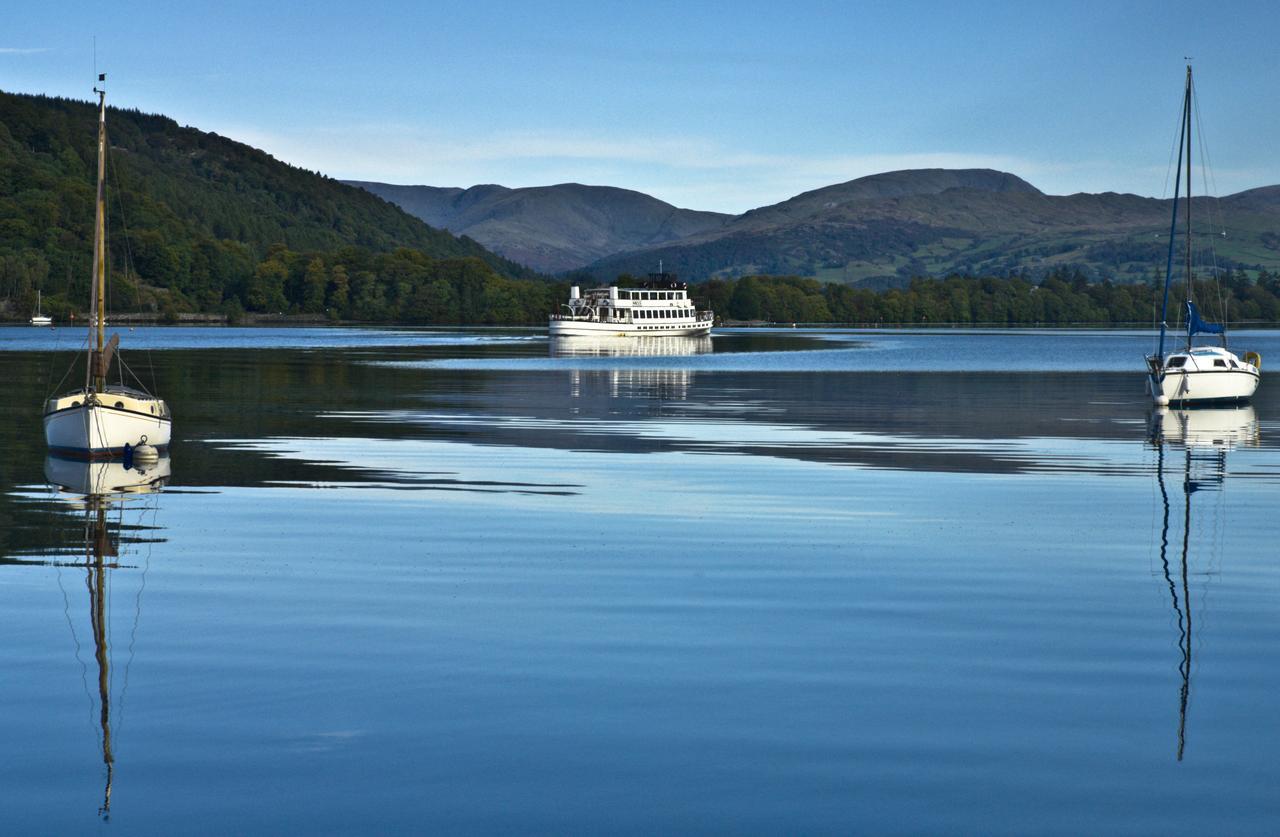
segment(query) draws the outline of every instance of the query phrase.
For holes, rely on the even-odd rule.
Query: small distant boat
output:
[[[164,400],[141,390],[123,385],[108,385],[107,376],[119,343],[118,334],[105,341],[106,254],[105,243],[105,91],[94,87],[99,99],[97,181],[93,262],[94,272],[90,295],[89,344],[85,368],[85,382],[83,388],[49,398],[44,407],[43,424],[47,444],[52,454],[88,459],[110,458],[124,455],[129,448],[148,444],[162,453],[168,449],[171,435],[171,416]],[[99,75],[99,81],[105,81],[105,75]]]
[[[569,301],[562,306],[565,312],[550,315],[549,332],[552,337],[596,337],[641,335],[650,336],[703,336],[709,334],[714,322],[714,312],[698,311],[689,296],[687,283],[678,281],[673,273],[650,274],[648,282],[637,288],[610,286],[583,291],[576,285],[571,288]]]
[[[1183,107],[1165,282],[1157,353],[1147,357],[1148,388],[1156,405],[1198,405],[1214,403],[1239,403],[1249,400],[1260,383],[1261,356],[1249,351],[1241,358],[1228,350],[1225,325],[1204,322],[1194,301],[1193,244],[1191,221],[1191,156],[1193,96],[1192,70],[1188,64]],[[1184,279],[1186,287],[1184,306],[1187,333],[1185,348],[1165,354],[1169,289],[1172,277],[1177,219],[1184,159],[1185,169],[1186,245]],[[1221,336],[1221,346],[1192,346],[1196,334],[1215,334]]]
[[[30,324],[34,326],[46,326],[52,324],[52,317],[42,314],[41,305],[41,292],[37,289],[37,306],[34,314],[30,319]]]

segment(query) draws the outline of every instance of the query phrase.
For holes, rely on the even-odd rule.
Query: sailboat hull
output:
[[[171,431],[171,420],[159,399],[153,399],[149,406],[157,407],[156,414],[138,411],[137,404],[131,404],[132,410],[102,403],[68,406],[47,412],[44,417],[44,429],[46,441],[51,453],[78,458],[95,459],[123,456],[125,445],[136,446],[143,442],[163,451],[169,447]]]
[[[1255,372],[1243,370],[1196,371],[1166,370],[1160,377],[1152,379],[1153,394],[1158,402],[1173,405],[1224,403],[1236,403],[1246,401],[1253,396],[1259,385],[1260,376]]]

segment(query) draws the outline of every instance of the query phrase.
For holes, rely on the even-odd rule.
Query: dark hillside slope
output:
[[[325,176],[282,163],[262,151],[224,137],[181,126],[166,117],[108,107],[108,237],[112,271],[126,271],[136,290],[154,289],[181,308],[216,308],[236,286],[243,286],[272,248],[320,254],[353,247],[376,255],[405,247],[433,259],[478,259],[503,276],[533,276],[529,270],[493,254],[475,242],[426,225],[389,202]],[[89,102],[0,92],[0,299],[12,299],[39,285],[54,305],[80,298],[87,280],[91,255],[97,108]]]

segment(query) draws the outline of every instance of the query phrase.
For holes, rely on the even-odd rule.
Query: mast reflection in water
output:
[[[126,540],[122,533],[128,528],[139,528],[139,522],[126,524],[126,515],[138,510],[142,516],[155,510],[154,504],[143,501],[147,495],[156,495],[172,474],[168,456],[145,462],[100,461],[93,462],[70,460],[51,456],[46,458],[44,465],[46,479],[52,486],[71,495],[70,502],[84,517],[83,562],[64,562],[62,566],[81,566],[85,568],[90,622],[96,663],[102,759],[105,771],[105,781],[99,815],[109,821],[115,759],[111,735],[112,670],[109,644],[110,628],[108,571],[124,567],[119,561],[122,543],[140,544],[145,539],[136,535]]]
[[[1176,756],[1180,763],[1186,747],[1186,727],[1191,685],[1194,622],[1190,595],[1192,516],[1192,497],[1199,490],[1222,492],[1227,478],[1226,458],[1228,451],[1237,446],[1257,446],[1259,439],[1258,421],[1252,405],[1236,408],[1173,410],[1162,408],[1153,411],[1150,420],[1150,439],[1157,452],[1157,481],[1163,507],[1160,555],[1164,579],[1168,587],[1178,632],[1180,690]],[[1170,525],[1172,512],[1169,486],[1166,482],[1166,467],[1176,468],[1178,461],[1182,463],[1182,529],[1176,569],[1170,565]],[[1213,531],[1220,533],[1226,529],[1225,511],[1228,505],[1222,501],[1216,504]],[[1210,562],[1218,544],[1210,543]],[[1212,571],[1210,567],[1199,574],[1206,576]],[[1172,462],[1166,463],[1166,448],[1170,449],[1168,457]]]

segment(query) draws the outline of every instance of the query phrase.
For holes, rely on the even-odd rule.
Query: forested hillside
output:
[[[1037,283],[1025,277],[979,277],[915,278],[906,287],[876,291],[799,277],[750,276],[739,279],[715,280],[691,286],[690,293],[701,308],[712,308],[720,319],[790,323],[901,324],[922,325],[1087,325],[1149,324],[1157,322],[1163,284],[1089,282],[1081,271],[1054,271]],[[1218,280],[1197,280],[1195,296],[1206,317],[1214,321],[1227,322],[1275,322],[1280,315],[1280,275],[1263,271],[1255,280],[1243,271],[1223,271]],[[1178,282],[1170,288],[1169,323],[1178,323],[1186,286]]]
[[[183,127],[166,117],[108,108],[108,240],[113,310],[312,313],[344,318],[403,319],[419,308],[433,282],[481,283],[493,297],[516,297],[530,313],[515,317],[512,305],[458,312],[459,321],[493,321],[529,321],[545,314],[545,287],[534,272],[491,253],[474,241],[432,228],[380,198],[327,177],[281,163],[264,152],[220,136]],[[87,102],[0,92],[0,305],[12,316],[27,316],[39,288],[47,311],[60,319],[87,306],[92,243],[96,108]],[[454,296],[471,300],[475,293],[450,285]]]

